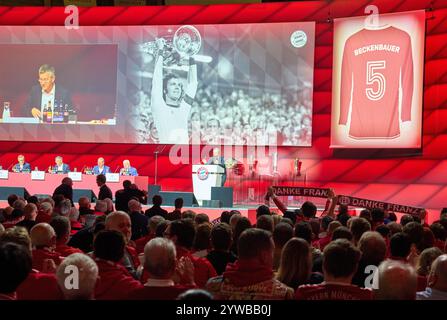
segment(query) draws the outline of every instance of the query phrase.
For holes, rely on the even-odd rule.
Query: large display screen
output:
[[[90,26],[73,29],[45,26],[10,26],[0,27],[0,102],[1,113],[0,140],[41,141],[61,141],[184,144],[311,146],[315,22],[291,23],[163,26]]]
[[[422,131],[422,104],[425,22],[425,10],[401,13],[381,15],[376,19],[362,17],[335,19],[334,32],[334,49],[331,142],[332,148],[420,148]]]

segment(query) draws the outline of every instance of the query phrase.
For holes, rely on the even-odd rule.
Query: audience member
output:
[[[162,238],[154,238],[147,243],[144,249],[144,268],[148,275],[148,279],[143,287],[134,290],[129,294],[129,299],[134,300],[173,300],[180,294],[189,289],[195,287],[194,276],[194,265],[190,258],[185,256],[179,259],[176,252],[176,248],[173,242],[168,239]],[[179,281],[181,284],[175,282],[175,280]]]
[[[196,231],[192,219],[182,219],[173,221],[169,224],[164,233],[166,239],[170,239],[174,243],[176,247],[177,259],[181,259],[183,256],[189,259],[193,262],[194,268],[194,279],[198,287],[204,287],[209,278],[216,276],[216,272],[211,264],[207,259],[194,257],[191,251]]]
[[[211,230],[212,228],[210,223],[204,223],[197,225],[193,245],[193,256],[196,257],[203,258],[207,256],[209,251],[211,248]]]
[[[210,223],[209,217],[208,215],[203,213],[198,213],[200,214],[197,214],[194,220],[197,226],[198,225],[205,223]]]
[[[374,289],[374,298],[377,300],[416,300],[417,282],[417,277],[415,269],[410,264],[396,260],[385,260],[380,265],[378,271],[378,278],[377,289]]]
[[[177,297],[177,300],[193,300],[197,301],[212,300],[214,299],[212,295],[207,291],[202,289],[189,289]]]
[[[39,223],[34,226],[30,231],[30,235],[33,247],[32,254],[32,264],[33,268],[38,270],[42,272],[54,272],[57,265],[59,265],[62,260],[62,258],[59,253],[55,252],[54,249],[56,245],[56,234],[52,226],[46,223]]]
[[[95,299],[102,300],[122,300],[127,299],[128,295],[134,290],[142,287],[141,283],[133,278],[126,269],[120,262],[123,259],[126,243],[122,233],[114,230],[102,230],[96,235],[94,242],[94,251],[93,253],[94,259],[98,267],[98,282],[95,291]]]
[[[132,232],[131,240],[136,240],[146,236],[148,232],[147,228],[149,219],[143,214],[141,203],[137,200],[133,199],[128,202],[129,214],[131,221],[132,229],[131,234]]]
[[[447,300],[447,254],[442,255],[438,256],[431,266],[431,270],[428,279],[428,285],[425,291],[419,292],[417,294],[417,300]]]
[[[135,241],[136,249],[138,254],[143,253],[144,251],[144,247],[148,241],[149,242],[152,239],[156,237],[156,231],[159,224],[165,220],[163,217],[159,216],[154,216],[149,219],[149,220],[147,232],[147,235],[142,237],[139,239]],[[163,237],[163,235],[160,236]]]
[[[17,298],[16,291],[19,286],[28,276],[32,268],[32,263],[30,251],[25,246],[10,242],[0,242],[0,300],[16,300]]]
[[[286,223],[282,222],[275,226],[273,233],[273,238],[275,246],[274,250],[273,265],[273,270],[276,271],[278,270],[281,260],[282,250],[285,244],[293,237],[294,233],[293,227]]]
[[[94,260],[87,255],[80,253],[74,253],[64,259],[57,269],[56,275],[59,286],[64,296],[65,300],[90,300],[94,299],[94,294],[98,276],[98,267]],[[75,288],[65,285],[70,282],[67,278],[73,276],[73,270],[75,268],[78,279],[77,283],[78,287],[74,289]]]
[[[292,238],[283,246],[282,253],[277,275],[276,279],[295,290],[301,285],[306,284],[315,284],[323,282],[323,275],[319,273],[312,273],[312,254],[309,243],[305,240],[300,238]]]
[[[356,273],[361,254],[359,250],[349,241],[345,239],[338,239],[329,243],[324,250],[323,263],[324,282],[322,284],[308,285],[301,285],[296,291],[296,299],[301,300],[370,300],[372,297],[371,291],[351,284],[353,277]]]
[[[162,202],[163,202],[162,197],[158,195],[154,195],[152,199],[153,206],[145,211],[145,215],[149,218],[156,215],[162,216],[163,218],[167,219],[168,212],[165,210],[161,208]]]
[[[273,233],[274,228],[273,217],[270,215],[262,215],[257,218],[256,227],[257,228],[265,230],[269,232]]]
[[[224,272],[226,267],[228,263],[233,263],[238,259],[230,250],[232,242],[232,232],[231,228],[228,224],[224,223],[219,223],[212,227],[211,234],[211,239],[212,249],[206,257],[210,262],[213,266],[219,276]]]
[[[369,287],[365,282],[366,278],[370,275],[371,271],[368,268],[368,266],[374,266],[378,267],[382,261],[386,259],[387,248],[386,243],[383,237],[376,231],[366,231],[361,237],[357,245],[362,254],[359,263],[357,271],[353,278],[352,283],[360,287]]]
[[[174,206],[175,208],[173,212],[168,213],[166,219],[171,221],[181,219],[182,215],[182,210],[184,201],[183,198],[176,198],[174,202]]]
[[[111,213],[106,217],[105,224],[105,230],[114,230],[120,232],[123,236],[125,240],[126,246],[124,250],[124,255],[121,261],[123,265],[127,270],[135,279],[139,279],[139,276],[137,272],[137,269],[140,263],[138,257],[136,250],[132,247],[129,244],[132,235],[131,232],[132,229],[130,217],[127,213],[120,211],[116,211]]]
[[[70,222],[68,218],[61,216],[57,216],[52,218],[50,222],[51,227],[54,229],[56,236],[56,244],[55,251],[62,257],[66,257],[74,253],[83,253],[80,249],[68,246],[67,244],[70,238],[71,230]]]
[[[234,264],[229,264],[223,274],[209,280],[207,284],[206,289],[213,294],[216,299],[227,300],[241,299],[248,300],[275,300],[292,299],[294,290],[274,278],[272,266],[273,264],[273,252],[274,244],[270,233],[264,230],[255,228],[251,228],[244,231],[239,238],[238,245],[239,258]]]
[[[364,218],[354,217],[350,225],[350,231],[352,232],[353,240],[354,245],[357,245],[362,235],[366,232],[371,230],[371,226],[369,222],[365,219]]]

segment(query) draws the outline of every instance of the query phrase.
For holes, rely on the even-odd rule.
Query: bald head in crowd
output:
[[[30,231],[30,235],[32,243],[33,246],[37,248],[50,247],[54,246],[56,243],[56,234],[52,226],[47,223],[39,223],[34,226]]]
[[[126,241],[126,243],[130,241],[131,237],[131,222],[130,218],[128,214],[122,211],[117,211],[110,213],[106,218],[105,222],[105,226],[106,230],[114,230],[118,231],[122,233]]]
[[[170,240],[165,238],[158,237],[151,240],[147,243],[144,249],[144,266],[145,270],[149,273],[149,277],[155,279],[171,279],[174,274],[176,266],[176,251],[174,243]]]
[[[428,284],[432,289],[436,289],[447,293],[447,253],[440,256],[433,262],[430,274],[428,280]]]
[[[82,208],[90,208],[91,204],[90,200],[86,197],[80,197],[78,201],[79,207]]]
[[[378,271],[378,288],[374,292],[375,300],[415,300],[417,289],[417,275],[415,269],[410,264],[395,260],[386,260],[380,264]]]

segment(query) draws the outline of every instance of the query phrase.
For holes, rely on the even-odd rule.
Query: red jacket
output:
[[[71,247],[65,244],[57,244],[55,250],[60,256],[65,257],[66,257],[74,253],[83,253],[83,251],[77,248]]]
[[[18,300],[63,300],[64,298],[62,293],[58,286],[55,274],[50,274],[39,272],[33,269],[26,279],[21,283],[16,292]]]
[[[147,243],[152,239],[154,238],[154,236],[150,234],[149,234],[135,241],[136,246],[136,250],[138,254],[142,253],[144,252],[144,248]]]
[[[51,220],[51,215],[46,214],[42,212],[39,212],[36,217],[36,223],[49,223]]]
[[[41,248],[43,249],[34,249],[32,252],[32,265],[33,269],[40,271],[44,270],[43,269],[44,261],[47,259],[52,259],[56,265],[57,266],[60,264],[63,259],[58,252],[53,252],[46,248]]]
[[[128,298],[129,293],[137,289],[142,288],[142,284],[133,278],[129,273],[122,265],[108,261],[96,258],[95,260],[98,266],[99,276],[95,291],[95,299],[100,300],[120,300]]]
[[[177,260],[184,256],[186,256],[190,258],[194,265],[194,276],[196,285],[200,288],[204,288],[208,280],[213,277],[218,276],[214,268],[210,262],[205,258],[199,258],[192,256],[190,251],[182,247],[176,247],[177,253]]]

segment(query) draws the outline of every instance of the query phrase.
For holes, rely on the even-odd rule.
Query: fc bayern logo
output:
[[[304,47],[307,42],[307,36],[305,32],[301,30],[296,30],[298,31],[293,32],[290,38],[291,43],[293,47],[297,48],[301,48]]]
[[[349,198],[345,196],[341,196],[340,198],[339,196],[339,203],[342,205],[348,205],[350,204],[350,200]]]
[[[208,178],[209,174],[208,169],[204,167],[200,167],[197,171],[198,178],[201,180],[206,180]]]

